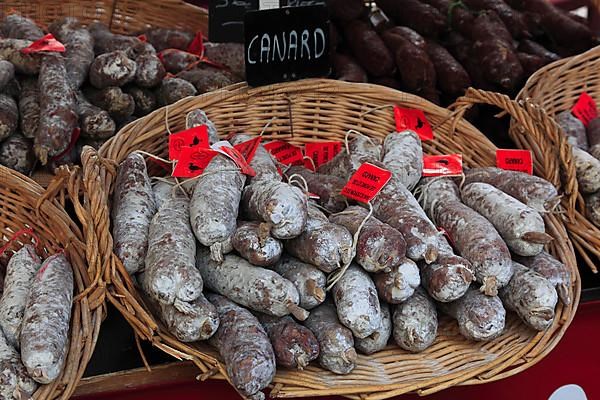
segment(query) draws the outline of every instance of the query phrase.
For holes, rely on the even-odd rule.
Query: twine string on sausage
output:
[[[265,125],[258,136],[262,137],[264,133],[265,133],[268,128],[276,118],[277,117],[272,117]]]
[[[346,133],[345,135],[345,139],[344,139],[346,150],[348,154],[351,154],[349,147],[349,137],[351,134],[361,136],[367,139],[371,144],[375,146],[376,144],[369,136],[365,135],[364,134],[353,129],[349,129]]]
[[[12,235],[10,239],[6,242],[7,243],[0,248],[0,256],[4,254],[9,247],[16,241],[20,238],[27,235],[31,237],[33,241],[35,248],[39,250],[39,245],[40,247],[41,242],[38,236],[34,232],[32,228],[25,228],[19,230]]]
[[[303,160],[309,160],[309,161],[312,165],[314,171],[318,170],[317,169],[316,165],[314,161],[311,157],[307,156],[303,156]]]
[[[303,189],[304,192],[308,197],[309,193],[308,186],[306,181],[305,178],[298,174],[293,174],[289,176],[288,181],[289,184],[292,185],[296,184],[297,187],[300,183],[301,184],[303,185],[299,187]]]
[[[351,249],[351,256],[348,262],[341,268],[334,271],[330,274],[327,279],[328,286],[326,288],[327,291],[330,291],[335,285],[343,276],[351,264],[356,254],[357,245],[360,234],[366,223],[373,214],[373,207],[370,201],[367,203],[369,206],[369,211],[367,215],[363,220],[359,226],[357,230],[353,236],[353,241]]]

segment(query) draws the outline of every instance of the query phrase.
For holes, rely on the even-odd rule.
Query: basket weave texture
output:
[[[107,25],[114,33],[127,34],[136,34],[150,27],[178,28],[195,32],[200,31],[207,34],[208,24],[208,12],[203,8],[186,3],[182,0],[149,0],[145,1],[135,0],[58,0],[36,1],[9,0],[0,2],[0,11],[7,12],[13,10],[32,19],[41,25],[48,25],[58,18],[67,16],[79,18],[83,23],[101,22]]]
[[[81,202],[79,196],[82,182],[79,171],[62,169],[46,191],[32,180],[10,169],[0,166],[0,233],[3,243],[7,242],[23,229],[32,229],[33,235],[20,236],[10,243],[4,255],[9,256],[26,243],[37,244],[38,254],[45,258],[59,251],[64,251],[73,268],[75,286],[74,301],[72,309],[68,355],[60,376],[52,384],[42,385],[36,392],[33,398],[46,400],[70,398],[83,374],[94,350],[102,321],[106,315],[105,288],[100,285],[100,273],[103,268],[102,261],[96,256],[98,247],[94,235],[88,235],[87,228],[92,227],[91,221],[83,221],[82,226],[73,220],[65,210],[65,202],[72,206],[78,216],[88,216],[91,210]]]
[[[264,135],[265,140],[282,139],[297,145],[322,140],[344,140],[347,129],[354,129],[366,135],[382,139],[395,129],[391,105],[422,109],[435,129],[436,140],[424,143],[424,151],[429,154],[462,153],[467,166],[489,166],[495,163],[495,146],[470,124],[457,117],[475,103],[493,104],[524,121],[531,117],[524,109],[505,96],[473,90],[462,98],[454,114],[416,96],[375,85],[346,83],[328,80],[307,80],[252,89],[240,84],[201,96],[187,98],[127,125],[98,151],[88,147],[82,153],[84,181],[95,182],[96,187],[85,191],[91,196],[89,202],[94,204],[92,215],[103,255],[111,252],[113,243],[110,233],[110,192],[114,186],[116,167],[131,151],[140,150],[163,157],[167,155],[167,133],[184,129],[186,113],[197,108],[205,110],[223,137],[232,131],[258,135],[270,120]],[[558,342],[571,322],[579,301],[580,285],[574,253],[561,219],[554,215],[546,215],[547,231],[555,238],[549,250],[570,268],[573,279],[572,295],[574,300],[570,306],[558,305],[555,322],[546,332],[537,333],[527,328],[513,315],[508,316],[506,332],[499,338],[489,343],[477,343],[466,340],[459,334],[456,323],[445,317],[441,317],[439,335],[434,344],[421,354],[411,354],[393,346],[371,356],[360,356],[355,370],[348,376],[335,375],[312,365],[303,371],[279,370],[274,381],[271,395],[277,397],[296,397],[338,395],[365,399],[383,399],[409,392],[428,394],[456,385],[484,383],[510,376],[535,364],[551,351]],[[120,261],[113,255],[103,275],[109,287],[107,297],[123,314],[139,336],[177,358],[191,360],[202,370],[201,378],[226,378],[224,367],[215,351],[203,343],[188,344],[180,343],[153,317]],[[537,162],[537,172],[543,176],[546,162]],[[536,124],[530,123],[533,135],[542,135]]]
[[[594,98],[596,102],[600,105],[600,45],[580,55],[560,60],[541,69],[531,76],[516,98],[521,101],[530,101],[544,109],[549,116],[553,117],[560,112],[570,109],[584,91]],[[587,220],[585,213],[585,204],[582,196],[575,191],[573,195],[573,201],[566,205],[574,217],[564,221],[577,253],[594,272],[598,271],[597,266],[600,262],[600,229]],[[519,147],[531,149],[535,152],[567,153],[571,152],[569,144],[561,136],[561,141],[550,140],[551,147],[541,146],[539,142],[531,137],[521,134],[524,128],[518,121],[512,120],[510,134]],[[563,180],[576,183],[576,175],[574,171],[564,171]]]

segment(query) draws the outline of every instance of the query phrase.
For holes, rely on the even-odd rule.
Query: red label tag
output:
[[[394,113],[396,125],[396,129],[399,133],[405,130],[411,130],[417,133],[422,141],[434,140],[434,133],[422,110],[402,108],[394,105]]]
[[[583,92],[580,96],[578,100],[571,110],[573,115],[583,122],[586,127],[592,119],[594,119],[598,116],[598,112],[596,103],[592,97],[585,92]]]
[[[452,154],[448,155],[423,156],[423,171],[422,175],[426,177],[445,176],[459,176],[463,174],[462,158],[462,154]]]
[[[312,159],[316,168],[328,162],[333,158],[340,152],[341,148],[341,142],[317,142],[315,143],[307,143],[305,146],[305,155]]]
[[[140,34],[142,35],[137,36],[138,39],[143,42],[147,42],[147,38],[145,34]]]
[[[255,154],[260,143],[262,138],[259,136],[250,140],[238,144],[233,146],[244,158],[248,164],[251,162]]]
[[[293,145],[287,142],[280,140],[271,142],[264,145],[265,149],[271,153],[279,162],[285,165],[303,165],[303,156],[301,148]]]
[[[21,50],[22,53],[27,54],[41,52],[65,52],[65,47],[62,43],[55,39],[52,34],[48,34],[36,41],[35,41],[29,46]]]
[[[172,160],[178,160],[184,148],[197,148],[195,147],[209,148],[209,144],[207,128],[205,125],[201,125],[179,132],[169,135],[169,158]]]
[[[209,148],[197,147],[184,147],[179,155],[179,159],[172,173],[172,177],[191,178],[201,175],[206,167],[215,155],[219,154],[218,152]]]
[[[341,192],[341,194],[347,197],[361,202],[366,203],[373,199],[387,183],[391,176],[391,172],[369,163],[364,163],[359,168],[352,176]]]
[[[240,169],[243,174],[250,176],[256,176],[255,172],[250,166],[247,162],[243,155],[237,150],[233,147],[228,147],[224,146],[219,149],[233,160]]]
[[[199,31],[198,31],[195,36],[194,38],[188,47],[187,52],[190,53],[197,55],[201,57],[203,56],[204,52],[203,36],[201,32]]]
[[[501,149],[496,149],[496,163],[497,167],[506,170],[517,171],[533,174],[533,163],[531,151],[527,150]]]

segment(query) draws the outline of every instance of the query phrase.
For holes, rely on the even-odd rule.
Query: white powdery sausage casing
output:
[[[263,144],[259,144],[253,157],[249,164],[255,172],[256,176],[248,178],[249,184],[259,181],[274,181],[281,182],[282,178],[277,169],[276,162],[268,151],[264,148]],[[233,145],[237,145],[252,140],[251,136],[240,134],[236,134],[231,137],[230,141]]]
[[[431,264],[427,264],[423,261],[419,262],[422,286],[426,289],[430,296],[436,300],[442,302],[446,302],[453,301],[463,296],[469,288],[475,277],[474,277],[472,265],[464,258],[448,252],[441,253],[437,260]]]
[[[381,323],[379,328],[371,335],[362,339],[355,339],[355,348],[363,354],[369,355],[377,352],[383,350],[386,346],[392,333],[392,323],[390,311],[390,307],[387,303],[380,301],[381,317]]]
[[[60,253],[49,257],[45,260],[34,278],[25,310],[21,332],[21,354],[23,362],[30,376],[39,383],[47,384],[55,380],[59,375],[66,360],[69,337],[69,327],[72,305],[74,284],[72,267],[64,254]]]
[[[235,231],[240,201],[246,178],[240,171],[235,162],[223,155],[216,155],[196,181],[190,203],[190,214],[192,228],[196,237],[201,244],[211,248],[213,259],[220,262],[222,255],[232,251],[230,240]]]
[[[333,304],[327,302],[314,309],[304,323],[306,327],[310,329],[316,337],[319,342],[320,352],[318,359],[320,365],[324,368],[336,374],[348,374],[355,368],[357,357],[356,351],[354,347],[354,339],[351,331],[340,323]]]
[[[558,301],[558,295],[552,283],[541,275],[534,271],[516,262],[514,266],[515,272],[513,277],[508,285],[500,291],[500,297],[507,308],[513,311],[530,327],[536,330],[541,331],[546,329],[552,325],[555,314],[555,307]]]
[[[577,180],[579,184],[579,188],[582,193],[587,194],[594,193],[600,190],[600,160],[583,150],[575,147],[572,148],[572,153],[576,168]]]
[[[383,163],[386,165],[387,169],[398,176],[400,181],[407,189],[412,190],[417,184],[421,178],[423,170],[423,154],[421,141],[416,132],[409,130],[399,132],[394,132],[390,134],[385,138],[383,146]]]
[[[326,295],[326,282],[327,278],[323,272],[311,264],[305,263],[291,256],[284,254],[279,262],[273,268],[276,272],[284,278],[292,282],[297,289],[300,297],[300,301],[299,305],[304,309],[309,310],[324,302]]]
[[[468,206],[483,216],[492,223],[512,251],[523,256],[533,256],[538,254],[543,250],[544,244],[525,240],[529,233],[545,235],[545,225],[542,217],[537,211],[489,184],[481,183],[472,183],[464,187],[461,193],[463,202]]]
[[[346,181],[354,174],[363,163],[368,162],[378,164],[381,158],[382,146],[374,140],[363,136],[359,136],[348,143],[349,154],[345,149],[341,151],[332,159],[318,168],[318,173],[321,174],[331,175],[342,179]]]
[[[218,133],[216,127],[203,110],[197,109],[189,112],[186,116],[186,128],[188,129],[203,125],[206,125],[207,129],[207,132],[210,144],[213,144],[219,141]]]
[[[163,203],[168,202],[174,190],[178,190],[179,189],[174,189],[175,181],[169,181],[168,182],[160,180],[152,183],[152,190],[153,190],[156,207],[157,211],[161,207]]]
[[[447,245],[442,235],[431,222],[410,191],[400,182],[398,177],[392,175],[390,181],[372,201],[374,217],[398,230],[403,236],[406,242],[406,255],[416,262],[424,259],[429,263],[435,261],[440,249]]]
[[[131,153],[119,167],[114,191],[112,212],[113,232],[115,254],[119,257],[127,271],[131,276],[143,267],[148,247],[148,233],[151,220],[156,210],[154,197],[143,156],[137,153]]]
[[[345,227],[329,222],[328,218],[313,204],[309,202],[308,209],[308,216],[306,226],[303,232],[298,236],[293,239],[287,241],[283,244],[288,253],[301,260],[314,265],[318,268],[327,273],[342,267],[350,262],[353,257],[352,249],[353,239],[351,234]]]
[[[301,234],[306,226],[307,220],[307,198],[300,189],[283,182],[262,180],[264,181],[255,181],[244,189],[242,200],[242,208],[244,216],[249,220],[260,220],[272,224],[271,232],[274,237],[280,239],[291,239]]]
[[[438,318],[435,304],[433,301],[422,288],[418,288],[412,296],[404,302],[394,307],[392,319],[394,340],[399,346],[405,350],[413,352],[421,352],[430,346],[434,342],[437,335],[438,325]]]
[[[186,312],[185,302],[193,302],[202,294],[203,284],[202,277],[195,265],[196,249],[196,242],[189,223],[189,203],[186,197],[179,192],[173,192],[171,198],[163,204],[151,221],[148,238],[148,250],[145,261],[145,271],[144,290],[155,300],[163,304],[173,305],[181,311]]]
[[[473,287],[469,289],[465,295],[456,301],[449,303],[438,303],[442,311],[446,313],[457,320],[460,333],[467,339],[478,341],[489,341],[501,335],[505,326],[506,311],[499,296],[487,296],[478,289]]]
[[[26,244],[12,256],[7,266],[4,282],[4,291],[0,300],[0,326],[6,338],[7,342],[18,350],[20,346],[19,338],[26,304],[28,300],[28,295],[34,278],[41,265],[41,260],[32,245]]]
[[[519,263],[531,269],[546,278],[555,288],[563,304],[569,305],[571,301],[569,290],[572,284],[571,274],[567,266],[545,251],[544,251],[537,255],[532,257],[515,256],[514,259]]]
[[[258,394],[262,398],[258,392],[268,386],[274,378],[276,371],[276,363],[274,351],[266,332],[256,317],[247,310],[241,307],[224,297],[216,294],[207,294],[208,300],[216,306],[221,322],[216,333],[208,342],[217,349],[225,363],[227,374],[236,390],[246,397]]]
[[[279,317],[290,314],[290,309],[299,304],[299,293],[293,284],[273,271],[252,265],[242,258],[233,254],[226,255],[222,263],[218,263],[210,259],[207,249],[199,247],[197,257],[197,265],[207,287],[237,303],[256,311]]]
[[[239,222],[236,230],[231,239],[231,243],[234,249],[244,258],[254,265],[267,267],[278,262],[283,252],[283,244],[278,240],[272,237],[269,233],[268,228],[258,222]]]
[[[533,208],[539,212],[551,212],[556,206],[560,200],[557,190],[552,184],[544,179],[534,175],[530,175],[524,172],[505,170],[495,167],[472,168],[465,171],[465,184],[476,182],[486,183],[492,185],[513,197]]]
[[[374,283],[369,276],[362,268],[355,264],[351,264],[344,274],[333,287],[332,291],[333,297],[337,310],[340,322],[351,330],[354,336],[358,338],[364,338],[374,333],[380,327],[381,321],[381,311],[376,288]]]
[[[390,272],[382,272],[371,275],[375,284],[380,298],[391,304],[397,304],[402,302],[412,296],[415,290],[419,285],[421,281],[418,267],[415,262],[405,257],[403,262],[393,267]]]
[[[32,396],[38,385],[29,375],[21,360],[19,353],[7,342],[2,332],[0,332],[0,399],[4,400],[19,399],[28,399]]]
[[[177,339],[183,342],[193,342],[210,338],[216,331],[219,325],[219,319],[215,307],[201,294],[197,299],[185,305],[185,312],[180,311],[173,305],[162,304],[149,297],[147,299],[168,329]],[[141,282],[144,287],[145,273],[138,274],[138,282]]]
[[[420,187],[423,191],[423,202],[424,208],[437,226],[444,229],[448,234],[459,254],[471,263],[477,281],[483,285],[482,289],[489,295],[497,295],[497,289],[508,284],[513,272],[510,252],[506,244],[492,223],[478,213],[461,202],[458,187],[450,178],[424,178]],[[441,295],[436,295],[437,289],[435,285],[427,286],[429,292],[436,300],[445,302],[455,300],[464,294],[468,288],[471,280],[464,280],[461,291],[457,297]],[[449,280],[445,276],[442,281]]]
[[[585,196],[586,210],[586,216],[595,226],[600,227],[600,190],[598,192]]]
[[[574,116],[570,110],[566,110],[554,116],[556,121],[562,129],[566,137],[568,142],[571,146],[580,148],[587,151],[588,144],[585,126],[581,120]]]

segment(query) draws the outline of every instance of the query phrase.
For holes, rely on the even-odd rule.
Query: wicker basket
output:
[[[270,120],[264,136],[268,139],[282,139],[298,144],[322,140],[342,140],[349,127],[374,137],[383,138],[394,129],[393,112],[388,106],[393,104],[422,109],[436,130],[437,140],[423,144],[428,154],[462,153],[468,166],[494,165],[496,149],[488,139],[467,122],[455,119],[456,132],[451,134],[453,114],[416,96],[375,85],[346,83],[328,80],[307,80],[297,82],[250,89],[242,85],[227,88],[201,96],[187,98],[129,124],[97,152],[91,148],[85,148],[82,155],[84,179],[96,183],[96,190],[89,190],[94,212],[93,216],[101,243],[101,253],[107,254],[112,248],[109,216],[110,194],[115,178],[115,166],[133,150],[142,150],[164,157],[167,153],[167,125],[172,132],[183,128],[186,113],[197,108],[204,108],[223,136],[233,130],[257,135]],[[557,344],[572,320],[579,300],[580,284],[574,253],[561,219],[553,214],[545,217],[548,230],[555,238],[550,250],[571,269],[573,280],[572,294],[575,301],[569,306],[558,305],[556,321],[548,331],[540,333],[529,330],[513,315],[508,316],[506,333],[490,343],[469,342],[459,334],[456,324],[444,316],[440,320],[440,333],[434,345],[421,354],[411,354],[392,346],[372,356],[359,356],[358,365],[351,375],[343,376],[335,375],[312,365],[302,372],[279,369],[270,394],[275,397],[295,397],[343,395],[353,398],[383,399],[409,392],[428,394],[456,385],[484,383],[512,375],[537,363]],[[226,378],[224,367],[215,351],[203,343],[187,344],[177,342],[150,313],[120,261],[114,255],[104,275],[109,287],[107,297],[123,314],[139,336],[177,358],[191,360],[202,370],[201,380],[210,377]],[[531,116],[505,96],[472,90],[461,101],[458,114],[474,103],[488,103],[496,105],[525,122]],[[542,131],[533,126],[531,134],[542,135]],[[543,162],[537,173],[544,175]]]
[[[34,397],[38,399],[66,399],[70,397],[82,377],[93,352],[99,332],[101,322],[106,314],[105,287],[98,285],[100,274],[103,268],[102,260],[97,257],[97,247],[95,237],[88,234],[88,228],[92,227],[91,221],[83,220],[83,231],[65,210],[65,201],[69,200],[78,215],[89,216],[90,208],[79,201],[81,182],[79,171],[59,170],[57,177],[50,185],[47,191],[28,178],[0,165],[0,232],[3,244],[8,246],[4,255],[9,255],[26,243],[34,243],[38,240],[38,252],[45,259],[63,248],[73,267],[75,287],[75,295],[71,318],[70,341],[67,359],[61,375],[51,384],[40,386]],[[34,235],[14,235],[22,229],[31,229]]]
[[[9,0],[0,2],[0,11],[6,12],[13,10],[33,19],[41,25],[48,25],[56,19],[65,16],[78,17],[83,23],[101,22],[107,25],[114,33],[129,34],[135,34],[149,27],[160,27],[177,28],[195,32],[200,31],[207,34],[208,24],[208,13],[205,9],[186,3],[182,0],[152,0],[148,1],[132,0],[99,0],[23,1]]]
[[[581,93],[585,91],[589,94],[600,104],[600,45],[583,54],[555,62],[541,69],[531,76],[517,98],[519,100],[528,100],[535,103],[541,107],[551,116],[571,108],[575,103]],[[574,212],[574,218],[564,221],[577,252],[585,262],[594,272],[598,272],[597,265],[600,261],[600,230],[585,218],[585,204],[582,196],[577,196],[568,206],[570,211]],[[510,135],[520,147],[532,149],[537,153],[540,146],[536,140],[521,133],[524,128],[518,122],[513,120],[511,124]],[[557,153],[559,145],[570,154],[570,148],[564,139],[560,144],[554,140],[552,144],[552,151]],[[574,174],[564,178],[576,182],[576,178]]]

